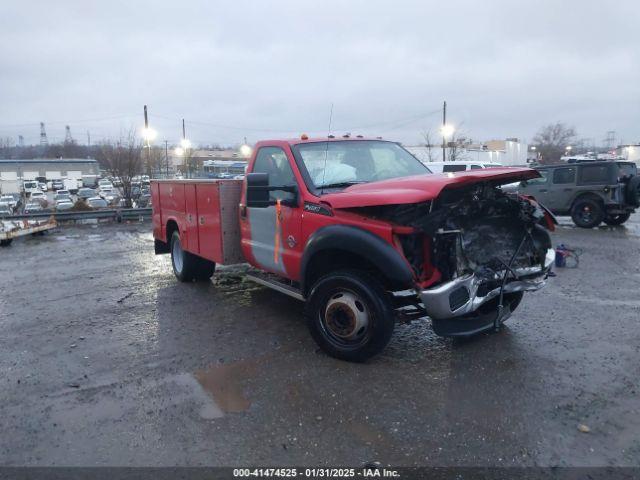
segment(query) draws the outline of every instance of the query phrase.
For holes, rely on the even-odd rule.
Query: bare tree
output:
[[[428,130],[422,134],[425,141],[426,152],[427,154],[428,162],[438,161],[437,154],[434,150],[439,147],[433,143],[432,133],[431,130]]]
[[[120,190],[125,202],[125,206],[129,208],[132,206],[132,179],[136,176],[141,174],[144,166],[142,158],[142,144],[136,136],[134,129],[130,129],[126,134],[122,135],[116,143],[108,141],[101,144],[98,153],[98,160],[109,173],[113,177],[118,178],[121,183]]]
[[[575,142],[577,138],[577,134],[574,127],[568,126],[560,122],[553,123],[542,127],[538,132],[533,139],[534,144],[541,157],[541,163],[546,164],[559,162],[561,157],[568,146]]]
[[[451,138],[447,144],[447,161],[466,161],[468,158],[468,156],[465,144],[469,142],[464,132],[458,129],[451,137]]]

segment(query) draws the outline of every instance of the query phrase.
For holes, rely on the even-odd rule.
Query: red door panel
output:
[[[199,254],[199,243],[197,210],[196,193],[196,184],[185,184],[185,216],[187,236],[186,243],[184,248],[188,251],[195,254]]]
[[[220,219],[219,188],[217,183],[209,184],[198,184],[196,188],[197,206],[197,217],[200,256],[219,263],[223,260]]]

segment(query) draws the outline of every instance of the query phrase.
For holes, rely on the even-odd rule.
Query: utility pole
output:
[[[165,140],[165,156],[166,174],[166,178],[169,178],[169,169],[168,150],[168,140]]]
[[[183,135],[181,144],[183,149],[183,156],[185,160],[185,165],[187,173],[187,178],[191,178],[191,163],[190,158],[188,153],[188,149],[186,140],[186,136],[185,121],[183,117],[182,122],[182,133]]]
[[[446,124],[446,111],[447,105],[446,101],[444,101],[443,106],[443,118],[442,127],[443,131],[442,148],[442,162],[446,161],[446,139],[444,135],[445,128]]]
[[[144,121],[146,136],[146,146],[147,150],[146,161],[146,166],[145,171],[146,169],[147,174],[149,174],[150,166],[150,148],[149,131],[148,122],[147,105],[144,105]]]
[[[48,141],[46,133],[45,126],[44,122],[40,122],[40,146],[43,147],[48,146]]]
[[[91,140],[90,131],[87,130],[87,146],[90,147],[91,147]]]

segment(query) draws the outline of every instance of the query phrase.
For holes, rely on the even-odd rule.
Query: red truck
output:
[[[174,275],[183,282],[210,280],[217,264],[248,263],[255,268],[248,278],[305,302],[305,318],[314,340],[330,355],[350,361],[363,361],[381,351],[389,342],[397,320],[406,321],[430,316],[435,333],[445,336],[464,336],[499,327],[519,305],[524,291],[539,290],[544,284],[555,256],[548,231],[554,230],[555,218],[532,198],[502,191],[501,185],[539,177],[539,173],[529,168],[494,168],[436,175],[396,142],[356,137],[310,139],[303,135],[300,139],[264,141],[257,143],[243,180],[152,180],[153,230],[156,254],[171,253]]]

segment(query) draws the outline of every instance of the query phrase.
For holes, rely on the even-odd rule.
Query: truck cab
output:
[[[248,164],[245,180],[154,180],[151,185],[156,253],[171,253],[174,274],[182,281],[206,280],[213,275],[216,263],[248,263],[256,269],[249,278],[305,302],[305,318],[314,339],[331,356],[360,362],[381,351],[390,339],[396,320],[430,317],[436,333],[447,336],[464,336],[499,327],[517,307],[524,292],[542,288],[553,258],[548,230],[553,229],[553,217],[533,200],[500,191],[500,185],[540,177],[536,171],[526,168],[497,168],[436,175],[397,143],[378,139],[344,138],[310,139],[303,135],[300,139],[259,141]]]

